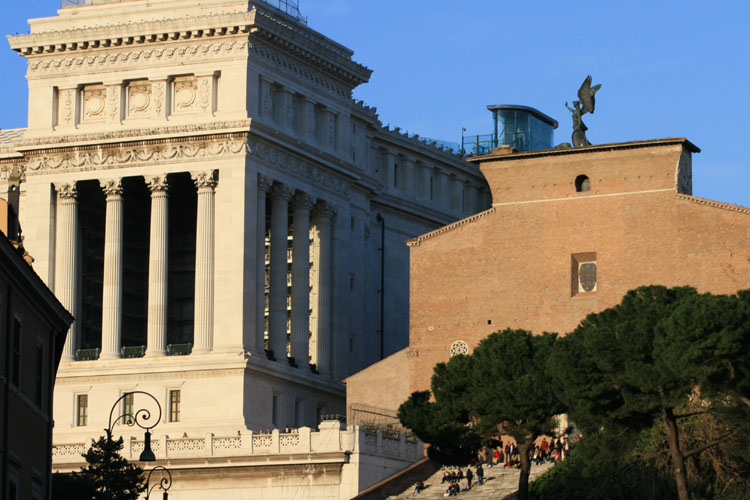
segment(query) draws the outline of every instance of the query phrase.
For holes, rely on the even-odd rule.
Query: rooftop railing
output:
[[[299,0],[260,0],[280,10],[290,16],[294,18],[299,22],[307,25],[308,20],[306,16],[302,16],[299,9]],[[135,0],[61,0],[61,7],[68,7],[88,5],[94,5],[112,3],[121,3]]]

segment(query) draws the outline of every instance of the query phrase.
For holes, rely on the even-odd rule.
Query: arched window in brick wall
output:
[[[587,176],[582,174],[576,177],[575,182],[576,191],[581,192],[590,191],[591,187],[591,181]]]

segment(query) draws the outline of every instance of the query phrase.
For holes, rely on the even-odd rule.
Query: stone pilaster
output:
[[[265,246],[266,224],[266,201],[267,193],[271,190],[272,180],[259,173],[258,178],[257,209],[257,223],[256,236],[257,240],[256,257],[256,325],[255,348],[258,352],[263,353],[265,346],[264,336],[265,324]]]
[[[123,89],[121,83],[114,83],[112,84],[106,85],[106,122],[113,124],[121,124],[123,116],[122,106],[123,96],[122,97]]]
[[[78,203],[75,183],[62,183],[54,186],[57,192],[57,214],[55,272],[55,294],[65,308],[75,316],[78,292],[77,247]],[[62,361],[74,361],[79,339],[77,322],[73,322],[68,332],[63,350]]]
[[[299,367],[303,368],[307,367],[309,360],[309,271],[309,260],[310,252],[309,243],[310,211],[313,206],[312,200],[306,193],[298,192],[293,201],[294,206],[293,219],[292,283],[291,338],[291,354]]]
[[[168,303],[167,287],[168,257],[168,185],[166,175],[148,177],[147,182],[151,195],[151,212],[149,258],[148,307],[147,334],[147,345],[146,356],[162,356],[166,354],[167,307]]]
[[[303,127],[303,132],[304,140],[311,145],[317,143],[317,121],[315,105],[311,100],[304,99],[302,103]]]
[[[210,352],[213,347],[214,278],[214,214],[216,177],[214,170],[206,171],[190,172],[197,189],[196,257],[195,274],[194,344],[193,353],[198,354],[204,354]]]
[[[121,357],[122,294],[122,264],[124,219],[123,218],[123,189],[121,179],[99,181],[106,196],[103,291],[102,310],[102,345],[100,359],[115,359]]]
[[[294,131],[294,117],[293,102],[294,94],[288,89],[284,88],[280,90],[280,115],[281,125],[284,130],[293,133]]]
[[[289,188],[282,184],[275,184],[272,191],[272,199],[270,257],[270,286],[269,309],[269,346],[277,360],[281,361],[286,359],[287,353],[287,274],[288,206],[292,194]]]
[[[316,206],[315,215],[315,224],[319,246],[318,250],[317,295],[318,304],[317,309],[317,368],[320,373],[326,375],[331,374],[331,278],[332,274],[331,269],[332,240],[331,221],[335,213],[330,205],[323,203]]]

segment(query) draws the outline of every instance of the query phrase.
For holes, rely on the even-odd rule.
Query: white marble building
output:
[[[323,414],[345,413],[343,378],[408,345],[409,255],[404,241],[482,209],[487,203],[486,185],[477,168],[435,145],[382,126],[374,109],[352,100],[352,88],[367,82],[372,71],[352,60],[353,52],[307,27],[304,22],[261,1],[233,0],[78,0],[81,5],[64,7],[53,17],[30,20],[31,34],[8,37],[12,48],[28,60],[29,106],[28,129],[0,131],[0,191],[9,175],[22,176],[20,217],[27,250],[35,257],[34,268],[76,318],[67,339],[55,389],[55,443],[79,443],[102,433],[112,403],[126,391],[145,390],[157,396],[165,412],[155,433],[170,437],[224,435],[286,425],[316,427]]]

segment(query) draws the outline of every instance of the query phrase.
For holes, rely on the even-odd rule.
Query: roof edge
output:
[[[408,247],[419,246],[422,241],[429,239],[462,226],[476,221],[486,216],[494,214],[496,210],[495,207],[491,207],[490,209],[480,212],[469,217],[455,222],[419,236],[406,241]]]
[[[508,154],[492,154],[479,156],[467,157],[465,161],[472,162],[495,161],[503,161],[548,156],[578,154],[603,151],[608,151],[641,148],[659,146],[667,146],[680,144],[687,148],[691,153],[698,153],[702,150],[685,138],[679,137],[670,137],[666,138],[597,145],[592,145],[574,148],[541,150],[537,151],[519,152]]]

